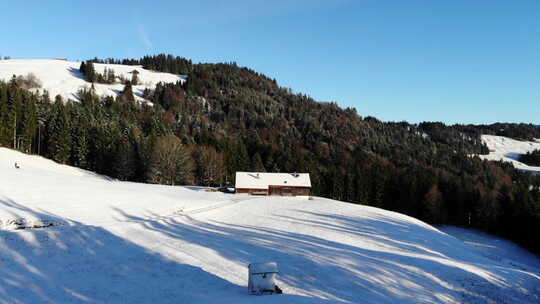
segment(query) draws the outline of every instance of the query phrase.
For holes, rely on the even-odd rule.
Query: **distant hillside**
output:
[[[150,107],[111,97],[101,97],[90,89],[80,91],[78,103],[51,103],[47,97],[30,93],[15,82],[0,83],[0,143],[13,147],[13,126],[16,125],[16,146],[19,150],[38,153],[60,162],[74,165],[123,180],[170,184],[218,185],[226,181],[233,182],[235,171],[310,172],[314,194],[353,203],[371,205],[407,214],[431,223],[471,226],[510,237],[540,252],[540,185],[540,178],[515,170],[511,164],[485,161],[473,155],[490,153],[480,138],[485,129],[491,130],[497,126],[446,125],[438,122],[427,122],[416,125],[405,122],[383,122],[373,117],[363,117],[353,108],[342,109],[336,103],[320,103],[307,96],[279,86],[277,81],[234,63],[197,64],[180,57],[160,55],[145,57],[139,60],[92,60],[96,66],[101,62],[139,65],[161,71],[186,72],[186,82],[162,83],[142,91],[142,97],[155,105]],[[506,129],[517,130],[520,137],[537,137],[537,126],[506,124]]]
[[[501,136],[487,135],[482,136],[483,141],[487,144],[490,151],[489,155],[482,155],[481,158],[492,160],[503,160],[507,162],[511,162],[515,168],[533,173],[540,174],[540,163],[536,163],[534,162],[528,163],[528,161],[535,153],[537,156],[540,151],[540,141],[521,141]]]
[[[33,90],[47,90],[52,98],[58,95],[62,96],[64,100],[78,100],[78,90],[85,88],[90,88],[92,84],[86,79],[79,70],[81,62],[75,62],[63,60],[51,59],[11,59],[7,60],[0,60],[0,80],[10,81],[13,76],[25,76],[32,73],[37,79],[39,84]],[[134,92],[135,96],[138,100],[142,100],[143,91],[148,88],[153,89],[158,82],[172,83],[185,81],[185,76],[150,71],[145,69],[140,66],[131,66],[115,64],[95,64],[96,72],[101,73],[108,71],[113,71],[116,77],[115,83],[110,84],[94,83],[95,93],[100,96],[117,96],[122,92],[124,85],[120,79],[131,79],[133,70],[137,71],[140,84],[134,86]]]

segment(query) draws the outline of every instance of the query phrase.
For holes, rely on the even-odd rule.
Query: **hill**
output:
[[[318,102],[306,95],[293,93],[291,89],[280,87],[275,80],[235,63],[195,64],[184,58],[167,55],[156,55],[134,60],[90,60],[96,64],[126,64],[188,76],[185,82],[159,83],[152,89],[143,90],[143,97],[154,106],[141,105],[122,98],[102,97],[91,89],[81,90],[78,102],[52,102],[50,97],[30,92],[17,82],[0,82],[0,145],[42,155],[61,163],[72,165],[120,180],[165,184],[191,184],[211,186],[234,181],[235,171],[310,172],[314,195],[358,204],[369,205],[406,214],[432,224],[447,224],[472,227],[509,238],[540,253],[540,189],[540,177],[516,171],[510,163],[487,161],[474,155],[488,155],[489,149],[482,140],[481,134],[510,134],[523,138],[540,138],[538,126],[523,124],[497,124],[489,126],[456,125],[448,126],[439,122],[412,124],[405,122],[383,122],[373,117],[362,117],[356,109],[339,107],[336,103]]]
[[[91,87],[92,83],[88,82],[79,70],[81,62],[51,59],[11,59],[7,60],[0,60],[0,80],[9,81],[14,75],[19,76],[25,76],[29,74],[34,74],[41,85],[33,90],[47,90],[51,97],[59,95],[66,100],[70,99],[75,100],[79,100],[78,92],[82,89]],[[169,83],[173,83],[185,81],[185,77],[181,75],[177,75],[146,70],[140,66],[133,66],[114,64],[98,63],[94,64],[96,72],[103,74],[107,70],[112,70],[118,78],[116,84],[110,84],[94,83],[95,93],[100,96],[117,96],[122,92],[124,85],[120,80],[121,77],[129,80],[132,76],[131,71],[136,70],[139,74],[140,84],[133,87],[135,97],[139,100],[144,100],[142,97],[145,89],[153,89],[158,82]]]
[[[124,182],[4,148],[0,148],[0,219],[2,223],[20,223],[0,226],[0,300],[7,303],[146,303],[150,302],[167,303],[330,303],[537,303],[540,299],[540,259],[505,241],[471,230],[443,227],[450,235],[411,217],[381,209],[320,198],[312,200],[276,197],[255,197],[196,191],[189,188]],[[279,262],[280,273],[278,284],[286,294],[260,297],[247,295],[247,263],[268,260]]]
[[[540,149],[540,140],[530,141],[524,141],[500,136],[488,135],[483,135],[482,139],[486,144],[491,152],[487,155],[481,155],[482,158],[490,160],[501,160],[512,163],[515,168],[533,173],[540,174],[540,167],[527,165],[520,161],[520,157],[525,154]]]

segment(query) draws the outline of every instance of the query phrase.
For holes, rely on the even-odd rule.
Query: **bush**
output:
[[[35,74],[31,73],[26,74],[25,76],[21,75],[17,76],[16,81],[17,85],[22,88],[27,89],[37,88],[41,88],[42,84]]]

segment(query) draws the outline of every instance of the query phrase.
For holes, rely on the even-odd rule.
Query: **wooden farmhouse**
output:
[[[291,196],[309,196],[311,187],[311,183],[309,173],[268,173],[246,172],[236,172],[236,193],[248,193],[254,195],[268,195]]]

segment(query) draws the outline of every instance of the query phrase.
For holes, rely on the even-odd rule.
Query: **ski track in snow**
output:
[[[436,228],[408,216],[371,207],[348,204],[323,198],[307,199],[223,194],[218,192],[196,191],[197,187],[177,187],[121,182],[87,171],[58,164],[40,157],[0,148],[0,221],[23,220],[28,223],[53,222],[62,225],[18,230],[10,226],[0,226],[0,303],[327,303],[540,303],[540,258],[508,241],[473,230],[445,226]],[[252,296],[247,294],[247,264],[265,261],[277,261],[280,271],[277,284],[284,290],[284,295]],[[20,165],[20,169],[14,169],[14,161]]]

